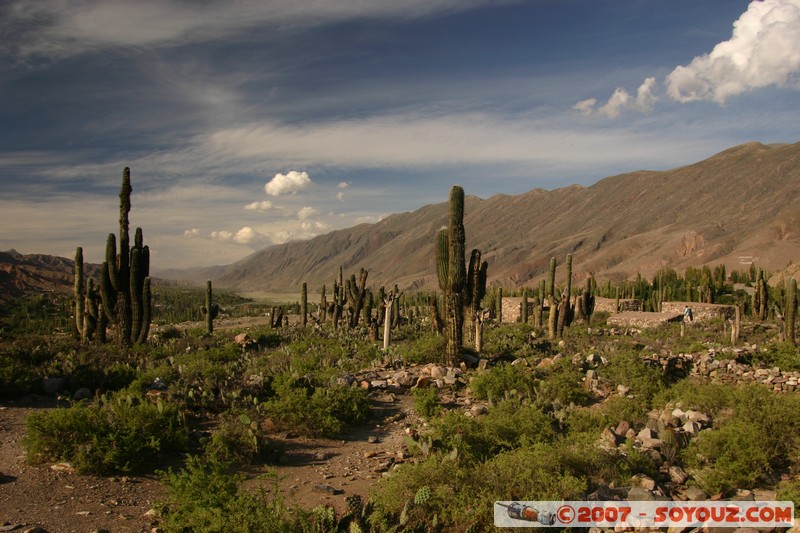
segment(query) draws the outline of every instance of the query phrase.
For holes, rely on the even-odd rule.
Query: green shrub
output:
[[[534,339],[532,335],[534,328],[528,324],[510,324],[507,323],[485,329],[484,337],[483,352],[491,356],[497,357],[514,358],[524,358],[536,355],[537,351],[533,343]]]
[[[33,413],[26,420],[27,434],[24,443],[28,460],[33,463],[48,461],[71,461],[78,472],[102,474],[138,471],[150,464],[164,453],[184,451],[188,441],[186,428],[182,424],[178,411],[172,405],[160,403],[156,405],[131,396],[118,396],[109,400],[91,405],[78,404],[68,408],[59,408]]]
[[[536,375],[526,365],[513,365],[505,363],[493,367],[486,372],[476,375],[469,383],[474,395],[478,399],[501,400],[507,396],[533,397],[536,386]]]
[[[261,429],[257,421],[252,419],[251,415],[243,413],[238,415],[228,415],[223,417],[218,427],[213,430],[210,438],[205,447],[204,453],[205,457],[214,462],[242,465],[249,465],[266,458],[270,451],[269,442]]]
[[[768,345],[761,351],[755,352],[752,357],[752,363],[756,365],[760,364],[771,367],[778,367],[783,371],[795,371],[800,370],[800,348],[789,341],[780,343],[772,343]]]
[[[539,390],[538,398],[543,401],[548,402],[556,401],[564,405],[587,405],[591,399],[591,395],[584,387],[583,383],[584,373],[578,368],[574,367],[568,359],[562,358],[552,367],[544,378],[539,384]]]
[[[278,427],[295,430],[302,434],[312,436],[331,436],[339,434],[345,425],[355,425],[365,422],[369,412],[369,402],[366,391],[362,388],[343,385],[337,385],[310,387],[300,385],[296,380],[281,375],[274,383],[275,396],[259,406],[264,415],[269,417]]]
[[[455,452],[467,462],[480,462],[504,450],[513,449],[538,442],[551,442],[555,437],[554,421],[551,416],[541,411],[537,405],[516,399],[502,401],[490,410],[487,414],[478,418],[470,418],[459,412],[447,412],[444,417],[433,420],[431,436],[437,449],[447,452]]]
[[[395,352],[399,358],[403,360],[406,364],[417,364],[438,363],[442,362],[445,350],[446,340],[444,336],[433,333],[424,333],[412,342],[404,342],[394,347]]]
[[[159,506],[162,519],[160,526],[165,533],[176,532],[219,532],[248,533],[256,531],[268,533],[297,531],[298,524],[291,521],[285,508],[280,500],[267,500],[242,490],[240,486],[244,478],[240,475],[228,473],[225,465],[215,461],[208,461],[195,456],[189,456],[184,470],[176,473],[171,471],[163,475],[163,481],[169,492],[169,498]]]
[[[429,387],[424,388],[418,388],[413,391],[413,401],[416,411],[424,418],[429,419],[438,415],[441,411],[441,406],[439,401],[437,388]]]
[[[641,352],[627,351],[619,351],[609,358],[609,364],[599,370],[601,376],[608,378],[614,387],[621,384],[630,388],[629,392],[640,402],[649,405],[654,395],[663,389],[667,383],[663,369],[658,365],[645,364]]]

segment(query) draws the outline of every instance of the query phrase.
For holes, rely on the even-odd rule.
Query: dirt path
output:
[[[0,531],[24,531],[38,526],[50,533],[88,533],[100,530],[115,532],[150,532],[159,520],[150,513],[156,503],[165,499],[166,493],[156,476],[107,478],[79,475],[64,465],[30,465],[26,463],[22,441],[25,435],[25,417],[36,410],[54,407],[53,401],[28,398],[0,404]],[[287,504],[310,508],[321,504],[332,506],[340,513],[345,510],[347,496],[359,495],[366,501],[372,488],[393,465],[404,461],[407,455],[404,451],[405,427],[419,422],[411,405],[411,396],[386,393],[374,397],[371,422],[338,439],[313,439],[297,437],[288,432],[273,435],[271,439],[285,449],[281,461],[273,467],[277,473],[281,496]],[[245,472],[250,478],[244,486],[274,492],[274,484],[259,477],[269,469],[256,467]]]

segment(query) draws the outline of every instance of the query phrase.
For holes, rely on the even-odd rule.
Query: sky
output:
[[[478,197],[592,184],[605,177],[641,169],[665,170],[691,164],[742,142],[791,143],[800,141],[800,0],[95,0],[6,0],[0,4],[0,250],[73,256],[80,245],[88,262],[102,262],[107,234],[117,233],[122,169],[130,166],[133,186],[131,228],[142,226],[154,270],[230,264],[267,246],[314,236],[446,200],[453,183]]]

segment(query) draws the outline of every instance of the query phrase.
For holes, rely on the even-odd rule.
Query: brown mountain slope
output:
[[[518,196],[497,195],[484,200],[468,196],[465,208],[467,249],[480,248],[489,264],[490,282],[516,288],[544,275],[551,255],[562,261],[568,252],[573,254],[576,275],[580,278],[591,272],[601,278],[634,276],[638,272],[648,277],[664,266],[682,271],[685,267],[724,263],[728,269],[742,268],[743,257],[754,257],[758,265],[774,272],[800,257],[800,203],[798,199],[800,180],[800,144],[767,146],[756,142],[735,147],[696,164],[664,172],[641,171],[607,178],[590,187],[573,186],[551,191],[537,189]],[[405,289],[435,287],[434,234],[448,220],[446,203],[426,206],[411,213],[395,214],[377,223],[336,231],[302,242],[293,242],[267,248],[227,267],[195,272],[198,280],[208,275],[218,284],[243,291],[292,292],[305,280],[312,288],[331,283],[341,264],[347,274],[363,267],[369,270],[372,285],[396,283]]]
[[[725,264],[728,270],[748,268],[741,262],[754,258],[757,265],[775,273],[800,258],[800,144],[766,146],[756,142],[729,149],[699,163],[664,172],[641,171],[610,177],[588,187],[572,186],[551,191],[537,189],[517,196],[497,195],[484,200],[468,195],[465,208],[467,250],[478,247],[489,264],[489,282],[515,288],[544,276],[552,255],[562,264],[567,253],[572,253],[577,280],[593,272],[599,279],[652,275],[663,266],[682,271],[688,266]],[[341,265],[348,275],[363,267],[369,270],[369,285],[398,285],[405,290],[437,287],[433,244],[436,231],[447,223],[447,204],[443,203],[423,207],[413,212],[394,214],[375,224],[364,224],[302,241],[270,247],[233,264],[204,269],[159,272],[159,278],[213,280],[218,287],[232,287],[242,292],[297,293],[305,280],[315,293],[324,284],[330,286]],[[21,255],[13,251],[0,253],[0,300],[28,289],[69,291],[72,286],[72,260],[38,255]]]

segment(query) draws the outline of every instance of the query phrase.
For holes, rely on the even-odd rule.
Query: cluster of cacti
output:
[[[145,342],[148,336],[151,310],[151,299],[149,269],[149,247],[143,245],[142,228],[136,228],[134,245],[130,246],[128,217],[131,207],[130,196],[132,191],[129,168],[125,167],[123,174],[122,188],[120,193],[119,254],[117,254],[116,236],[112,233],[108,235],[106,247],[106,260],[103,264],[101,276],[101,293],[104,312],[109,322],[116,325],[119,341],[124,345]]]
[[[211,280],[207,280],[205,300],[205,304],[201,309],[206,321],[208,336],[213,335],[213,320],[218,316],[220,308],[218,304],[213,303],[212,283]]]
[[[115,325],[118,341],[124,346],[145,342],[148,336],[151,313],[151,296],[149,272],[149,248],[144,246],[141,227],[135,230],[134,246],[130,247],[129,228],[130,197],[132,190],[130,182],[130,170],[126,167],[123,172],[120,200],[120,211],[119,230],[120,247],[118,255],[116,237],[113,233],[109,234],[106,245],[106,259],[102,266],[99,284],[100,299],[91,279],[84,290],[82,248],[77,249],[75,265],[75,326],[84,341],[91,340],[95,332],[100,342],[105,342],[105,331],[108,324]]]
[[[445,292],[445,302],[447,330],[447,344],[446,357],[449,364],[454,365],[459,363],[462,355],[464,320],[465,311],[469,311],[471,320],[476,320],[476,346],[479,341],[480,334],[477,330],[481,325],[480,303],[485,293],[487,263],[480,260],[480,252],[474,250],[470,256],[469,274],[465,260],[465,233],[463,221],[464,213],[464,190],[459,186],[453,186],[450,192],[449,224],[447,228],[439,231],[436,237],[436,253],[437,271],[440,288]]]
[[[785,337],[787,342],[795,343],[795,328],[797,305],[797,281],[793,278],[788,279],[788,286],[786,290],[784,315],[785,319]]]
[[[357,327],[364,303],[367,291],[366,288],[366,281],[369,273],[361,267],[358,282],[357,284],[355,274],[352,274],[350,279],[346,284],[345,290],[347,297],[347,301],[350,307],[351,311],[349,324],[351,328]]]

